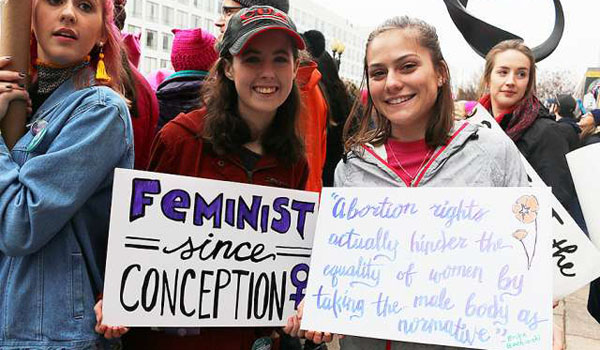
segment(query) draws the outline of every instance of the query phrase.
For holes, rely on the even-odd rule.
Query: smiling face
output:
[[[238,97],[238,110],[243,118],[272,118],[278,109],[288,97],[292,89],[298,66],[298,61],[293,57],[292,42],[284,32],[271,30],[258,35],[249,42],[245,51],[234,57],[232,64],[228,64],[225,69],[227,77],[234,82]]]
[[[493,68],[487,79],[487,83],[490,93],[494,115],[498,115],[511,109],[522,100],[527,91],[530,79],[530,71],[532,63],[526,55],[514,49],[510,49],[499,53],[495,55]]]
[[[62,66],[74,64],[82,61],[90,52],[94,46],[104,41],[102,17],[102,0],[36,0],[33,14],[33,28],[38,44],[38,57],[44,62]]]
[[[439,87],[443,85],[444,79],[434,65],[429,51],[418,43],[415,32],[408,29],[392,29],[381,33],[370,42],[367,52],[367,66],[368,80],[371,98],[376,109],[391,122],[392,131],[391,136],[402,141],[410,141],[424,138],[428,120],[432,116],[433,108],[436,102]]]

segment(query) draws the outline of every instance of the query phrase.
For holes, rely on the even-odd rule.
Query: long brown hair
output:
[[[369,91],[365,108],[361,108],[360,99],[356,100],[344,127],[344,147],[346,152],[356,148],[356,146],[368,143],[378,146],[386,142],[391,132],[391,122],[376,109],[372,100],[369,87],[367,54],[371,42],[380,34],[394,29],[411,30],[415,33],[417,43],[429,51],[435,69],[442,75],[443,85],[439,88],[437,98],[432,110],[432,114],[428,121],[426,131],[425,140],[429,147],[434,147],[445,144],[449,137],[449,133],[453,125],[453,110],[454,104],[452,96],[449,69],[443,57],[435,28],[421,20],[403,16],[392,18],[386,21],[371,33],[368,38],[365,51],[363,78],[361,85],[361,91],[365,88]]]
[[[238,95],[233,81],[226,77],[225,70],[227,64],[232,64],[234,58],[230,55],[218,59],[206,79],[201,92],[203,102],[206,107],[206,112],[202,137],[210,143],[217,154],[223,154],[231,152],[237,152],[242,145],[252,141],[250,129],[246,122],[240,116],[238,110]],[[293,164],[304,157],[304,145],[296,130],[296,121],[300,111],[301,101],[299,88],[294,80],[291,92],[285,101],[277,110],[275,117],[262,136],[260,141],[265,153],[274,155],[277,159],[287,164]],[[293,46],[293,54],[295,60],[298,56],[298,50]]]
[[[483,75],[480,82],[480,96],[482,96],[486,93],[490,80],[491,74],[495,64],[495,57],[501,53],[510,50],[515,50],[523,54],[528,58],[530,63],[529,76],[529,80],[523,99],[527,99],[528,98],[536,93],[536,75],[535,58],[532,50],[524,44],[522,40],[516,39],[511,40],[506,40],[497,44],[487,53],[485,66]]]

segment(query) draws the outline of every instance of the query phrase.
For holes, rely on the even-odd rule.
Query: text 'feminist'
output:
[[[271,229],[282,234],[287,233],[292,225],[292,212],[297,212],[295,226],[298,233],[303,240],[307,213],[315,212],[315,203],[292,200],[290,205],[290,199],[286,197],[277,197],[270,203],[263,205],[263,196],[253,195],[250,206],[242,196],[235,198],[224,198],[223,194],[218,195],[209,202],[200,193],[194,193],[193,224],[197,226],[204,226],[204,220],[212,220],[212,228],[221,228],[224,219],[225,223],[240,230],[245,228],[247,224],[255,230],[264,233]],[[154,204],[154,200],[150,195],[161,195],[161,189],[160,180],[145,179],[135,178],[133,184],[129,220],[132,222],[145,216],[146,207]],[[161,210],[164,216],[171,220],[185,223],[187,219],[187,212],[191,207],[191,195],[183,189],[173,189],[163,195],[160,201]]]

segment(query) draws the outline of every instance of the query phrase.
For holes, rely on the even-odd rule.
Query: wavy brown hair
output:
[[[238,113],[238,95],[233,82],[224,75],[226,66],[233,63],[233,57],[230,55],[219,58],[211,70],[201,91],[203,103],[206,108],[202,138],[210,142],[216,153],[221,154],[236,152],[245,144],[252,141],[250,128]],[[301,102],[299,89],[294,81],[291,92],[286,100],[277,110],[275,117],[262,136],[260,141],[265,153],[273,155],[279,160],[289,165],[293,164],[304,157],[304,145],[302,140],[299,136],[296,127],[296,121],[300,112]],[[298,59],[298,50],[293,48],[294,59]]]
[[[403,16],[392,18],[386,21],[371,33],[368,38],[365,51],[363,78],[360,90],[367,89],[368,95],[366,106],[362,107],[360,99],[356,100],[344,127],[344,150],[348,152],[363,144],[370,143],[376,146],[384,144],[391,133],[391,122],[376,109],[372,100],[369,87],[367,53],[371,42],[382,33],[392,30],[409,30],[419,44],[421,46],[429,51],[434,68],[441,74],[444,83],[438,90],[438,95],[426,128],[425,141],[429,147],[437,147],[446,143],[453,125],[453,112],[454,104],[452,96],[449,70],[440,48],[438,36],[434,27],[421,20]]]

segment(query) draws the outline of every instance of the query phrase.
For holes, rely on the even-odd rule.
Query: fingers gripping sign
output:
[[[94,310],[97,322],[95,326],[95,331],[100,334],[105,335],[103,336],[107,339],[119,338],[129,331],[129,328],[122,326],[109,326],[103,323],[103,315],[102,308],[103,302],[101,298],[95,305]]]
[[[315,343],[316,344],[332,342],[334,334],[327,332],[323,332],[311,330],[306,331],[301,329],[301,322],[303,314],[304,302],[303,300],[299,305],[297,309],[297,313],[294,315],[289,317],[287,324],[284,328],[284,332],[294,337],[302,337]],[[339,338],[344,337],[340,335]]]
[[[21,100],[26,102],[27,106],[27,111],[31,113],[31,101],[27,92],[24,87],[25,74],[6,70],[2,70],[11,62],[11,57],[2,57],[0,60],[0,121],[3,120],[7,113],[10,103],[16,100]]]

